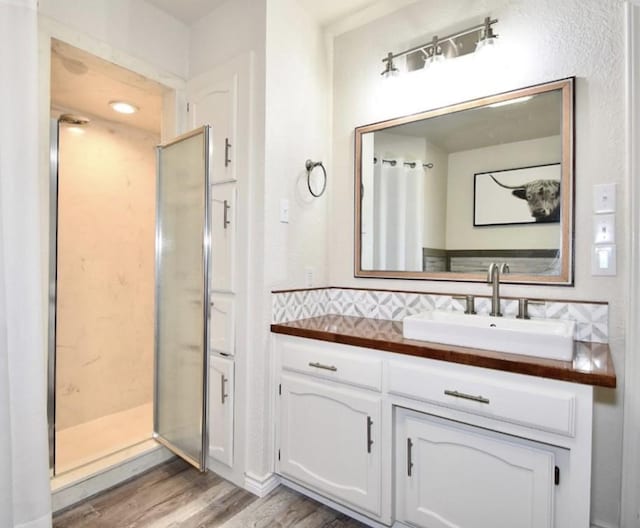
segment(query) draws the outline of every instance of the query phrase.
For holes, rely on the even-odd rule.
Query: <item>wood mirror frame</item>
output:
[[[387,270],[366,270],[362,268],[362,243],[361,239],[363,186],[362,179],[362,134],[380,131],[405,124],[487,106],[554,91],[560,91],[562,104],[561,113],[561,136],[560,231],[560,256],[559,273],[550,275],[527,273],[511,273],[501,276],[501,282],[508,283],[559,285],[567,286],[573,284],[574,250],[573,246],[574,226],[573,211],[574,189],[574,78],[572,77],[460,103],[415,114],[391,119],[355,128],[355,194],[354,277],[484,282],[486,278],[486,272],[465,273],[448,271],[442,272]]]

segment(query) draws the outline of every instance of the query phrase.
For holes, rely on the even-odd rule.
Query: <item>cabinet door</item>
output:
[[[400,449],[404,451],[404,460],[398,460],[404,470],[404,485],[398,492],[403,494],[405,520],[416,526],[426,528],[551,528],[553,524],[554,456],[552,452],[515,443],[506,436],[439,419],[405,417],[405,441],[399,439]]]
[[[211,194],[212,198],[211,217],[211,243],[212,247],[211,256],[211,284],[214,291],[234,293],[234,257],[236,222],[236,185],[232,183],[212,185]]]
[[[381,460],[380,449],[380,426],[381,406],[380,397],[340,387],[333,387],[284,374],[281,381],[279,440],[279,472],[340,503],[365,510],[376,515],[380,515]]]
[[[210,339],[210,350],[224,355],[229,355],[233,356],[235,352],[235,300],[220,294],[213,294],[210,298],[211,309],[210,310],[210,327],[209,331]]]
[[[209,393],[209,456],[231,467],[233,463],[233,425],[234,403],[234,362],[229,359],[212,356],[210,360]]]
[[[211,169],[211,183],[217,183],[236,180],[236,137],[238,106],[237,97],[238,74],[206,84],[204,87],[189,85],[189,116],[193,127],[201,126],[207,124],[212,126],[212,137],[213,159]]]

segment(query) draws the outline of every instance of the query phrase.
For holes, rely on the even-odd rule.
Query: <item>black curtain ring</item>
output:
[[[313,161],[309,159],[305,161],[305,165],[307,172],[307,183],[308,189],[311,195],[315,197],[320,197],[325,192],[327,181],[327,175],[326,170],[321,161],[317,162],[313,162]],[[315,193],[312,188],[310,179],[312,171],[317,167],[321,167],[323,174],[323,182],[322,187],[319,193]]]

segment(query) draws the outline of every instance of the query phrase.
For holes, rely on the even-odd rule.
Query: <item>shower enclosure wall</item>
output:
[[[55,257],[51,287],[56,308],[51,322],[55,325],[55,356],[50,367],[55,375],[55,397],[50,410],[50,425],[55,446],[52,455],[56,475],[152,437],[154,292],[155,182],[155,147],[161,140],[156,134],[92,117],[84,127],[64,122],[53,123],[58,130],[57,153],[57,170],[52,171],[52,189],[57,189],[52,214]]]

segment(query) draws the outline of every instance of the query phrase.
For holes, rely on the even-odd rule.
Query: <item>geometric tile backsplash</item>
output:
[[[272,323],[280,323],[324,315],[345,315],[398,321],[409,315],[432,309],[456,311],[465,311],[465,301],[455,299],[450,295],[379,290],[371,290],[340,288],[325,288],[308,290],[286,291],[272,294]],[[561,302],[551,300],[538,304],[530,304],[529,309],[530,318],[547,318],[577,321],[575,340],[608,343],[608,304],[583,302]],[[501,311],[505,317],[516,317],[519,303],[514,299],[501,299]],[[479,314],[488,314],[490,310],[490,298],[477,296],[475,300],[475,311]]]

